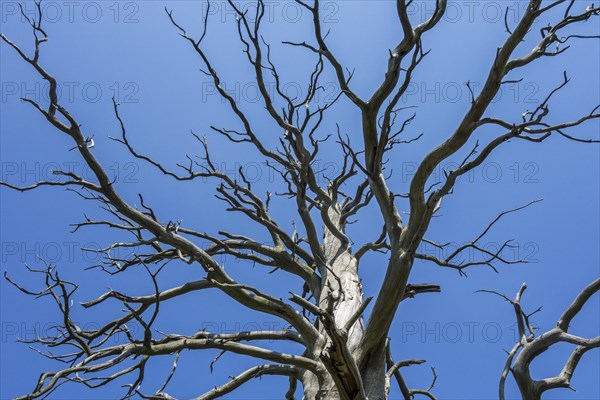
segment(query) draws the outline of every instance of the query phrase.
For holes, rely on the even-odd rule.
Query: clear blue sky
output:
[[[504,256],[528,259],[529,264],[514,266],[498,265],[499,275],[487,268],[471,269],[467,279],[455,272],[417,261],[411,282],[439,283],[444,291],[403,302],[390,333],[396,359],[423,358],[429,363],[407,369],[404,373],[410,387],[428,387],[432,365],[438,374],[435,392],[441,399],[494,399],[506,353],[515,341],[515,322],[510,305],[495,296],[473,293],[479,289],[493,289],[513,296],[523,281],[530,285],[522,302],[527,310],[544,309],[533,320],[544,330],[550,329],[576,294],[599,274],[599,146],[569,142],[555,136],[542,144],[508,143],[483,166],[461,181],[430,228],[429,239],[460,244],[473,238],[500,212],[542,197],[544,201],[501,221],[482,244],[491,249],[510,238],[518,245]],[[172,166],[201,150],[188,131],[207,135],[213,156],[223,169],[234,171],[241,165],[261,192],[278,184],[251,147],[230,145],[209,132],[209,126],[237,127],[226,105],[217,97],[197,57],[168,22],[162,2],[46,2],[44,26],[51,40],[43,46],[42,63],[61,83],[61,101],[96,140],[95,155],[119,177],[118,190],[132,203],[141,192],[163,220],[180,219],[190,228],[215,233],[221,229],[259,237],[258,229],[239,216],[223,212],[223,205],[213,198],[213,182],[175,183],[129,157],[122,147],[106,138],[118,135],[110,98],[117,96],[130,138],[137,148]],[[506,37],[501,9],[510,6],[509,23],[514,25],[526,2],[451,2],[446,19],[424,38],[424,49],[433,49],[417,72],[404,104],[419,106],[408,136],[424,133],[422,140],[398,150],[388,164],[394,171],[391,183],[396,193],[405,192],[413,170],[426,151],[447,138],[468,107],[469,96],[465,81],[482,84],[496,49]],[[150,280],[139,270],[112,279],[97,271],[83,271],[98,260],[78,248],[108,246],[112,237],[107,230],[86,230],[70,235],[68,224],[80,221],[84,212],[99,219],[102,215],[96,206],[56,187],[23,194],[0,189],[1,270],[30,287],[44,284],[24,271],[23,262],[36,267],[36,253],[59,267],[63,277],[81,283],[76,301],[90,300],[110,287],[137,295],[153,293]],[[45,84],[6,44],[1,44],[1,179],[20,185],[51,177],[51,170],[62,167],[90,177],[68,138],[53,129],[19,97],[31,97],[45,103]],[[600,100],[598,42],[578,42],[563,56],[538,61],[513,77],[524,81],[505,87],[488,114],[518,121],[523,112],[536,106],[561,80],[566,69],[573,81],[550,105],[552,122],[574,119],[590,111]],[[324,2],[324,25],[331,29],[329,44],[344,66],[356,70],[352,87],[366,97],[383,78],[389,50],[401,37],[393,1]],[[35,328],[45,331],[60,317],[51,303],[26,297],[2,280],[0,284],[1,331],[0,398],[10,398],[30,391],[40,371],[60,368],[14,340],[18,337],[31,338]],[[226,85],[252,117],[269,144],[281,133],[270,124],[256,96],[256,86],[237,39],[233,12],[219,1],[210,21],[206,47]],[[156,327],[164,331],[191,333],[202,327],[218,332],[283,328],[281,321],[244,310],[217,292],[207,292],[164,305]],[[300,49],[281,48],[280,40],[312,40],[309,16],[291,2],[267,2],[271,23],[265,26],[265,38],[273,44],[273,56],[290,91],[305,88],[313,57]],[[195,397],[255,363],[249,358],[224,355],[211,374],[208,366],[216,352],[183,353],[179,369],[166,391],[178,398]],[[600,351],[588,352],[571,383],[578,391],[559,390],[546,394],[545,399],[599,399]],[[279,273],[268,275],[265,270],[226,257],[227,269],[235,276],[283,298],[288,290],[301,291],[301,283]],[[31,29],[17,16],[14,1],[1,1],[1,32],[31,52]],[[279,399],[284,393],[288,380],[268,376],[234,392],[229,399]],[[358,143],[361,134],[354,106],[343,100],[332,111],[322,132],[332,132],[336,122]],[[195,34],[201,32],[202,2],[172,1],[168,4],[180,22]],[[571,327],[576,334],[594,336],[600,333],[600,299],[593,298]],[[534,378],[558,374],[571,347],[564,346],[545,353],[533,366]],[[385,265],[383,256],[372,255],[364,259],[361,266],[365,294],[373,294],[380,285]],[[116,385],[93,392],[68,384],[54,394],[53,399],[111,399],[123,389]],[[377,238],[381,219],[373,206],[350,231],[357,244]],[[175,265],[160,278],[161,290],[203,276],[196,266]],[[82,325],[100,323],[118,315],[122,306],[113,302],[89,314],[77,306],[75,313]],[[152,393],[168,373],[172,360],[166,357],[150,365],[146,393]],[[278,199],[274,207],[282,225],[290,227],[294,205]],[[340,150],[333,147],[322,156],[323,167],[336,172]],[[414,21],[429,15],[434,3],[417,1],[410,12]],[[598,138],[598,120],[571,132],[575,135]],[[579,32],[597,35],[600,28],[596,19]],[[325,77],[326,96],[334,92],[334,78],[330,72]],[[545,20],[537,22],[531,36],[537,39]],[[508,393],[516,399],[516,387],[509,378]],[[497,132],[485,131],[479,137],[483,143]],[[534,42],[528,41],[517,52],[527,51]],[[585,8],[586,3],[577,1],[574,7]]]

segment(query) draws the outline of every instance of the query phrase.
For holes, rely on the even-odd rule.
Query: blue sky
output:
[[[500,212],[542,197],[544,201],[500,221],[483,244],[490,249],[511,238],[518,246],[505,256],[528,259],[525,265],[498,265],[499,275],[486,267],[469,270],[467,279],[455,272],[417,261],[410,281],[441,284],[442,294],[428,294],[402,303],[390,334],[396,359],[421,358],[428,364],[405,369],[405,377],[411,387],[428,387],[431,378],[429,366],[435,366],[438,376],[435,392],[440,399],[495,399],[505,353],[515,342],[515,322],[510,305],[495,296],[473,293],[480,289],[493,289],[513,296],[523,281],[529,285],[522,304],[531,311],[543,306],[533,321],[543,330],[550,329],[577,292],[599,275],[599,212],[600,146],[575,143],[554,137],[541,144],[510,142],[496,152],[482,167],[460,181],[453,195],[445,198],[440,217],[433,221],[428,238],[459,245],[475,237]],[[232,115],[200,68],[200,60],[169,24],[162,2],[47,2],[44,10],[46,30],[51,40],[43,46],[41,62],[61,83],[61,101],[96,140],[95,154],[119,180],[117,187],[125,199],[133,203],[140,192],[164,220],[183,219],[183,225],[213,233],[223,229],[259,237],[263,234],[245,219],[224,211],[223,204],[214,199],[214,182],[177,183],[158,175],[153,169],[128,157],[123,148],[106,137],[119,135],[110,96],[118,98],[130,138],[138,149],[172,166],[201,150],[189,132],[206,134],[214,161],[233,174],[240,165],[260,192],[279,185],[252,147],[229,144],[210,132],[209,126],[236,127]],[[464,83],[471,80],[476,91],[484,80],[496,50],[506,36],[501,8],[509,6],[509,22],[514,25],[526,2],[452,2],[443,21],[424,38],[424,49],[433,49],[420,66],[403,104],[416,106],[417,116],[407,135],[425,134],[419,142],[399,148],[390,159],[393,191],[405,192],[413,170],[428,150],[449,136],[469,105],[469,93]],[[30,287],[44,284],[22,268],[24,262],[37,267],[36,254],[57,265],[63,277],[80,283],[76,301],[90,300],[110,287],[138,295],[153,293],[148,276],[140,270],[112,278],[97,271],[83,271],[98,259],[78,248],[107,246],[113,237],[109,231],[88,229],[70,235],[68,224],[82,220],[83,213],[100,218],[98,207],[56,187],[23,194],[0,189],[1,270]],[[1,44],[1,179],[20,185],[51,177],[51,169],[64,168],[90,177],[77,153],[67,151],[73,144],[18,98],[26,96],[45,102],[44,82],[6,44]],[[561,80],[566,69],[572,81],[551,104],[550,122],[568,121],[589,112],[600,100],[598,42],[578,42],[562,56],[537,61],[513,76],[523,81],[505,87],[487,114],[517,121],[525,110],[534,108]],[[344,66],[354,70],[353,89],[367,97],[383,78],[389,52],[401,35],[392,1],[324,2],[324,25],[332,30],[327,41]],[[0,284],[1,335],[0,398],[10,398],[30,391],[40,371],[59,368],[14,340],[18,337],[32,338],[36,328],[46,332],[59,315],[49,302],[27,298],[2,280]],[[267,143],[274,144],[280,133],[268,119],[256,95],[256,87],[236,35],[233,11],[218,1],[210,19],[206,47],[226,85],[262,132]],[[285,328],[280,320],[244,310],[223,295],[210,291],[165,305],[157,322],[158,329],[188,334],[202,327],[216,332]],[[283,40],[312,40],[309,16],[292,2],[269,2],[265,37],[273,46],[273,56],[290,91],[304,89],[315,58],[310,53],[278,45]],[[255,363],[251,359],[229,355],[222,356],[211,375],[208,365],[217,352],[183,353],[180,366],[167,391],[178,398],[195,397]],[[222,260],[237,279],[256,285],[278,297],[302,290],[300,281],[228,258]],[[578,391],[559,390],[547,393],[545,399],[599,399],[600,351],[591,351],[584,357],[571,384]],[[16,2],[1,1],[1,32],[31,52],[31,30],[15,12]],[[287,380],[268,376],[234,392],[229,399],[278,399],[286,390]],[[343,100],[331,111],[322,132],[332,133],[336,122],[357,144],[360,138],[359,117],[352,105]],[[181,24],[198,35],[204,3],[173,0],[167,4]],[[369,255],[360,263],[365,294],[375,294],[384,274],[385,256]],[[596,295],[574,322],[572,332],[593,337],[600,331],[600,302]],[[566,346],[547,351],[533,366],[534,378],[558,374],[570,349]],[[380,217],[372,206],[350,230],[356,244],[375,239],[380,231]],[[109,399],[122,389],[119,384],[93,392],[75,385],[64,385],[52,399]],[[161,290],[202,276],[197,267],[175,264],[161,276]],[[122,306],[112,302],[91,313],[75,308],[82,325],[100,323],[118,315]],[[147,392],[152,393],[167,375],[173,359],[165,357],[150,365]],[[273,212],[290,231],[295,205],[274,199]],[[339,164],[339,149],[331,145],[319,161],[326,170],[335,172]],[[410,12],[414,22],[431,13],[433,2],[415,2]],[[576,136],[598,138],[598,120],[571,131]],[[325,97],[335,91],[334,77],[329,70],[324,76]],[[580,33],[599,34],[598,20],[589,22]],[[485,141],[501,131],[480,131],[478,139]],[[538,39],[538,31],[547,21],[537,21],[531,36]],[[520,55],[533,46],[531,39],[517,49]],[[508,394],[516,399],[516,387],[509,378]],[[584,9],[587,3],[577,1],[574,6]],[[461,160],[462,153],[444,166]]]

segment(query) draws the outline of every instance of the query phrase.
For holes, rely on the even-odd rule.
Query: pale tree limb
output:
[[[430,386],[426,389],[409,389],[400,371],[400,368],[415,365],[419,365],[425,363],[425,360],[407,360],[396,362],[393,359],[391,349],[390,340],[389,337],[386,341],[386,360],[387,370],[385,376],[385,389],[386,395],[388,398],[391,388],[391,378],[394,377],[398,385],[404,400],[414,400],[414,395],[419,394],[425,396],[432,400],[437,400],[436,396],[431,392],[434,387],[437,380],[437,374],[434,367],[431,367],[433,378]]]
[[[403,229],[398,244],[390,237],[390,260],[382,286],[367,324],[362,349],[361,366],[369,359],[369,352],[375,354],[383,342],[401,298],[402,290],[398,290],[406,285],[418,247],[422,241],[442,197],[451,192],[458,177],[482,164],[497,147],[513,138],[518,138],[534,142],[542,141],[554,132],[566,137],[571,136],[561,134],[563,128],[577,126],[587,121],[598,118],[597,108],[587,115],[571,123],[555,124],[547,124],[541,120],[548,114],[548,101],[553,94],[565,85],[565,81],[541,103],[536,111],[520,124],[511,124],[509,132],[491,141],[474,159],[469,160],[476,152],[470,153],[459,168],[446,174],[446,182],[426,199],[427,186],[433,172],[442,162],[464,148],[475,131],[486,120],[483,116],[503,83],[504,77],[510,72],[544,55],[548,55],[545,51],[548,43],[556,42],[556,30],[578,22],[583,22],[598,15],[598,9],[593,7],[581,14],[570,16],[567,9],[564,19],[556,24],[554,29],[544,33],[545,41],[534,50],[533,54],[518,62],[512,60],[514,51],[527,35],[536,19],[550,9],[541,7],[541,0],[531,0],[524,14],[505,42],[498,50],[485,83],[477,96],[473,95],[471,104],[463,119],[448,139],[426,155],[424,159],[418,167],[410,185],[409,195],[410,209],[410,220]],[[371,134],[366,134],[365,144],[369,143],[368,138]],[[558,1],[556,6],[565,2]],[[497,255],[491,254],[491,260]]]
[[[508,354],[506,365],[502,373],[499,386],[499,396],[500,400],[505,400],[505,385],[508,372],[512,373],[523,398],[535,400],[541,398],[544,392],[558,388],[571,388],[571,379],[581,359],[585,353],[600,346],[600,336],[588,339],[568,333],[569,326],[573,318],[577,315],[592,296],[600,291],[600,278],[592,282],[581,291],[559,319],[556,327],[537,336],[528,319],[535,313],[527,314],[521,309],[521,298],[527,287],[524,283],[513,300],[498,292],[486,290],[482,291],[495,294],[500,296],[513,305],[519,333],[519,340]],[[531,363],[541,354],[548,350],[553,346],[560,343],[567,343],[577,345],[565,363],[561,372],[557,376],[536,380],[532,378],[530,370]]]

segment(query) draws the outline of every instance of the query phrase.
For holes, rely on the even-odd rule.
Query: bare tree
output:
[[[230,210],[267,231],[272,243],[267,244],[242,232],[204,233],[175,220],[165,221],[139,194],[139,208],[125,200],[94,153],[94,141],[57,97],[57,79],[39,63],[41,47],[48,39],[37,2],[37,19],[22,13],[31,26],[35,42],[32,56],[3,34],[2,39],[49,84],[49,104],[43,105],[29,98],[21,99],[36,109],[53,127],[73,139],[75,149],[94,173],[93,181],[69,171],[54,171],[63,181],[41,181],[23,188],[4,181],[1,185],[24,192],[45,186],[64,186],[83,199],[97,202],[109,217],[101,219],[86,218],[73,226],[75,231],[89,227],[105,227],[128,234],[132,240],[114,243],[99,251],[104,258],[100,268],[115,276],[131,268],[145,268],[156,290],[142,297],[111,290],[82,306],[89,309],[106,302],[119,302],[127,312],[95,330],[82,329],[73,319],[72,310],[77,284],[62,279],[54,266],[30,270],[44,278],[44,288],[35,291],[6,278],[25,294],[53,299],[64,319],[55,336],[32,339],[32,343],[63,351],[42,354],[67,366],[41,375],[30,393],[20,399],[44,398],[65,383],[78,383],[95,389],[128,375],[131,382],[122,398],[174,399],[165,389],[176,371],[178,356],[185,350],[215,349],[256,358],[262,363],[235,376],[197,399],[215,399],[262,375],[278,375],[290,380],[286,399],[293,399],[299,383],[306,399],[387,400],[394,379],[406,400],[420,394],[434,400],[435,369],[430,388],[412,390],[401,374],[402,368],[424,360],[393,361],[388,334],[400,303],[409,297],[442,290],[437,284],[409,283],[415,258],[465,273],[468,267],[524,262],[503,257],[477,245],[498,220],[537,201],[501,213],[474,239],[443,258],[418,253],[422,241],[444,249],[444,245],[430,241],[425,234],[444,197],[452,193],[459,178],[488,159],[497,148],[510,141],[542,142],[554,135],[567,140],[590,143],[598,141],[569,134],[568,130],[600,117],[598,105],[571,122],[549,123],[550,102],[569,82],[568,74],[541,102],[515,122],[487,115],[488,107],[502,86],[515,81],[514,74],[529,64],[565,53],[572,42],[598,38],[577,33],[577,26],[600,15],[600,6],[583,7],[570,0],[531,0],[516,27],[505,21],[507,38],[498,48],[486,79],[478,93],[467,83],[472,97],[465,114],[446,140],[426,154],[405,193],[392,193],[385,169],[386,159],[397,145],[417,140],[403,134],[414,117],[403,119],[399,102],[409,86],[414,72],[428,53],[424,45],[427,33],[438,25],[446,9],[446,0],[437,0],[432,16],[415,25],[406,11],[411,1],[399,0],[394,3],[403,35],[390,53],[385,77],[369,98],[361,98],[352,88],[352,77],[327,44],[319,1],[295,1],[312,16],[313,36],[302,42],[283,42],[314,58],[314,68],[304,98],[291,98],[282,89],[279,72],[271,57],[271,47],[261,34],[266,9],[262,0],[257,1],[254,15],[249,15],[227,0],[237,14],[237,31],[261,94],[265,110],[280,130],[277,147],[269,146],[262,131],[222,85],[221,77],[203,48],[210,16],[207,7],[201,35],[194,38],[178,20],[176,12],[165,10],[169,21],[198,57],[204,71],[236,117],[239,128],[212,128],[214,132],[241,146],[252,147],[281,180],[283,191],[263,196],[255,191],[241,169],[239,179],[231,178],[212,161],[206,138],[195,134],[203,154],[198,158],[191,156],[175,170],[138,151],[127,136],[126,121],[114,99],[114,113],[122,132],[115,138],[136,159],[142,160],[178,182],[209,178],[216,183],[217,198]],[[577,297],[552,331],[535,338],[527,316],[520,307],[522,288],[514,301],[521,339],[510,353],[500,384],[500,398],[508,372],[512,372],[525,399],[535,399],[548,389],[567,386],[581,355],[600,343],[598,338],[587,340],[567,333],[569,322],[600,285],[597,280]],[[248,331],[224,334],[199,331],[191,335],[158,332],[152,327],[164,302],[203,290],[219,290],[246,308],[284,321],[290,328],[278,331]],[[280,299],[232,277],[216,256],[224,254],[293,275],[304,281],[304,294],[290,292],[289,299]],[[353,144],[340,128],[334,135],[320,134],[325,115],[342,96],[351,101],[362,122],[362,140]],[[527,367],[535,357],[559,341],[578,345],[559,377],[533,381]],[[345,229],[364,207],[374,202],[384,221],[378,238],[357,248]],[[364,298],[359,271],[361,257],[372,250],[387,253],[386,275],[378,292]],[[202,279],[162,290],[158,275],[172,261],[198,265],[203,271]],[[342,171],[324,186],[315,162],[321,145],[332,136],[337,140]],[[162,387],[151,395],[142,386],[148,360],[163,355],[175,355],[173,367]],[[268,208],[274,195],[288,201],[300,221],[291,231],[273,218]],[[341,90],[336,99],[323,105],[313,105],[325,69],[333,69]],[[539,32],[542,38],[525,54],[515,50],[530,35],[535,20],[551,18]],[[445,159],[466,152],[462,163],[439,180],[431,174]],[[275,351],[264,345],[265,340],[296,343],[304,349],[298,354]],[[494,127],[503,132],[485,143],[468,147],[480,128]],[[397,204],[398,197],[408,199],[410,218],[404,222]],[[136,247],[144,250],[124,259],[114,256],[115,250]],[[464,251],[477,251],[481,258],[467,262],[457,262]],[[127,344],[111,345],[109,340],[119,334],[127,336]],[[134,334],[127,324],[143,326],[143,335]],[[276,80],[275,94],[267,89],[267,78]],[[211,246],[203,249],[197,241],[209,241]]]

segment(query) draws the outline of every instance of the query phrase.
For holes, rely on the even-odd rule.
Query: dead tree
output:
[[[542,142],[553,136],[586,143],[598,141],[569,133],[570,129],[600,117],[597,105],[574,120],[558,123],[547,122],[553,97],[570,82],[566,72],[557,86],[532,110],[511,121],[488,115],[488,107],[503,85],[516,81],[520,68],[566,53],[571,43],[598,37],[577,33],[577,26],[598,16],[600,8],[593,5],[586,8],[571,0],[531,0],[516,26],[506,25],[506,38],[497,49],[486,80],[477,94],[467,82],[472,98],[460,122],[442,142],[424,157],[405,193],[392,193],[384,162],[397,145],[414,141],[404,131],[414,117],[403,118],[399,101],[408,88],[415,70],[428,54],[425,43],[429,31],[437,26],[446,10],[446,0],[438,0],[431,18],[415,24],[408,16],[406,0],[394,2],[403,35],[390,53],[384,78],[369,98],[362,98],[352,90],[352,73],[344,68],[327,43],[327,34],[322,30],[320,1],[295,1],[312,16],[312,36],[301,42],[283,42],[315,60],[305,97],[292,99],[282,90],[279,72],[271,57],[271,46],[260,36],[266,9],[262,0],[257,1],[254,15],[249,16],[229,0],[229,5],[237,11],[237,31],[260,92],[265,110],[279,129],[278,146],[270,146],[244,110],[222,86],[221,78],[204,49],[209,12],[203,16],[203,33],[194,38],[177,20],[176,12],[166,10],[166,15],[179,35],[196,54],[203,69],[237,119],[237,128],[211,128],[233,143],[252,148],[279,177],[284,191],[276,193],[296,213],[299,223],[292,233],[270,215],[271,194],[258,195],[241,170],[239,181],[222,172],[212,160],[206,138],[197,134],[201,161],[191,156],[175,170],[138,151],[127,135],[126,118],[114,99],[114,115],[120,126],[120,136],[115,138],[131,155],[177,181],[210,180],[216,182],[217,197],[232,211],[269,233],[272,243],[267,245],[243,232],[206,233],[178,221],[165,221],[140,194],[140,208],[124,200],[101,162],[94,156],[93,139],[57,97],[57,80],[40,62],[40,50],[49,37],[41,24],[41,8],[36,19],[23,14],[33,30],[34,48],[32,55],[2,34],[2,39],[49,84],[49,104],[43,105],[29,98],[21,99],[36,109],[52,126],[72,139],[76,150],[95,175],[90,181],[72,172],[55,171],[62,181],[41,181],[23,188],[4,181],[1,185],[24,192],[45,186],[64,186],[86,200],[97,202],[109,217],[101,219],[86,218],[73,226],[75,231],[89,227],[106,227],[129,234],[131,241],[116,242],[99,251],[104,257],[103,270],[115,276],[131,268],[145,268],[156,289],[143,297],[112,291],[81,305],[88,309],[107,302],[123,304],[127,312],[95,330],[85,330],[70,317],[78,284],[61,279],[56,268],[31,269],[45,279],[44,289],[37,291],[12,281],[25,294],[53,299],[64,318],[56,336],[37,338],[32,342],[55,350],[44,355],[67,364],[63,369],[42,374],[25,400],[47,396],[64,383],[79,383],[95,389],[128,375],[132,381],[122,398],[172,399],[165,389],[175,371],[179,354],[185,350],[215,349],[259,359],[262,363],[241,373],[197,399],[213,399],[230,392],[254,378],[266,375],[284,376],[291,383],[286,398],[293,400],[297,385],[301,383],[305,399],[385,400],[395,379],[405,399],[420,395],[435,399],[430,389],[410,389],[400,373],[402,367],[424,362],[420,360],[393,361],[387,335],[401,301],[422,293],[441,291],[436,284],[409,283],[414,259],[425,260],[464,274],[468,267],[519,263],[478,246],[478,242],[505,214],[526,208],[529,204],[501,213],[475,239],[444,258],[418,253],[423,241],[442,247],[426,238],[428,227],[443,198],[454,191],[458,178],[479,166],[506,142]],[[598,344],[598,338],[588,341],[567,334],[568,323],[592,291],[598,291],[597,281],[579,296],[550,335],[533,338],[526,335],[527,316],[520,311],[519,295],[514,303],[523,338],[511,352],[505,373],[511,369],[526,399],[538,398],[543,391],[566,384],[581,354]],[[219,290],[246,308],[285,321],[290,329],[222,334],[199,331],[191,335],[158,332],[152,327],[162,303],[203,290]],[[314,165],[320,146],[330,136],[320,128],[328,111],[342,96],[348,99],[361,118],[361,139],[353,141],[339,129],[334,134],[343,170],[324,186]],[[304,282],[305,295],[293,294],[282,300],[235,279],[215,257],[224,254],[296,276]],[[579,345],[560,377],[534,382],[526,371],[530,360],[557,340]],[[370,203],[378,209],[384,222],[380,236],[356,249],[345,228]],[[361,289],[359,267],[362,255],[370,251],[387,252],[386,274],[379,291],[365,298]],[[161,389],[153,394],[145,393],[142,385],[147,361],[161,355],[175,355],[174,367]],[[162,289],[158,275],[172,262],[183,262],[198,267],[200,278],[178,287]],[[318,107],[313,104],[324,70],[333,69],[341,90],[334,100]],[[460,165],[436,181],[432,173],[445,160],[462,152],[467,154]],[[294,342],[304,347],[300,355],[276,351],[263,346],[264,340]],[[500,131],[491,141],[482,136],[472,149],[469,140],[483,127]],[[114,257],[114,250],[131,247],[144,249],[125,260]],[[526,52],[516,50],[526,37],[541,35],[536,45]],[[482,256],[479,261],[457,262],[461,253],[475,250]],[[405,222],[397,205],[399,196],[409,200],[409,217]],[[109,339],[123,333],[129,342],[110,346]],[[531,31],[534,20],[549,19],[540,31]],[[265,80],[273,78],[278,85],[274,94],[267,89]],[[135,323],[143,327],[143,335],[135,335],[127,326]],[[210,241],[210,248],[201,248],[197,241]]]

